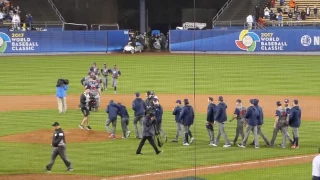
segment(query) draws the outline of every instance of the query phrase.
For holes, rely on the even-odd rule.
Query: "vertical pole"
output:
[[[140,0],[140,33],[144,33],[146,30],[145,31],[146,25],[146,13],[145,0]]]

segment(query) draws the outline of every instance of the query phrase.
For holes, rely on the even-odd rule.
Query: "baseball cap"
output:
[[[184,103],[186,104],[190,104],[189,103],[188,99],[184,99]]]
[[[241,103],[242,102],[241,99],[238,99],[235,101]]]
[[[296,104],[298,104],[298,100],[296,100],[292,101]]]
[[[258,105],[258,101],[259,103],[258,99],[253,99],[253,103],[254,105]]]
[[[138,92],[135,93],[136,97],[140,97],[140,93]]]
[[[284,102],[286,103],[289,103],[289,100],[287,99],[286,98]]]
[[[55,122],[51,125],[54,126],[59,126],[59,123],[57,122]]]
[[[277,106],[281,106],[282,105],[280,101],[277,101],[276,104]]]
[[[219,101],[223,101],[223,96],[219,96],[219,100],[218,98]]]
[[[175,102],[181,104],[181,100],[178,100]]]
[[[254,99],[250,99],[249,103],[250,102],[252,104],[254,104]]]
[[[213,101],[213,98],[211,97],[207,98],[211,101]]]

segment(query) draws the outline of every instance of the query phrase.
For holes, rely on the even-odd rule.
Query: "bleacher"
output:
[[[306,11],[306,8],[309,6],[311,10],[310,12],[310,16],[306,16],[306,20],[296,21],[295,19],[294,8],[290,8],[289,5],[289,0],[285,0],[287,1],[284,3],[288,4],[284,6],[280,6],[279,0],[278,2],[276,2],[275,8],[271,8],[270,10],[274,11],[272,12],[277,12],[277,8],[281,8],[283,11],[284,9],[287,5],[292,12],[293,14],[293,25],[305,25],[310,24],[308,25],[320,24],[320,1],[318,0],[296,0],[296,4],[298,7],[300,13],[302,10]],[[289,18],[287,14],[283,14],[283,26],[288,25]],[[315,5],[317,6],[318,10],[318,15],[319,19],[315,18],[314,19],[313,10]],[[265,23],[269,24],[271,23],[269,19],[264,19]]]

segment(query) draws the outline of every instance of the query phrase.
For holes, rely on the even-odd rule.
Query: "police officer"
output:
[[[289,121],[289,125],[292,129],[292,133],[293,133],[294,140],[292,144],[291,148],[296,149],[300,148],[299,147],[299,128],[301,124],[301,110],[298,104],[298,100],[294,100],[293,102],[293,106],[291,110],[290,111]]]
[[[136,137],[137,138],[141,139],[142,137],[143,128],[142,124],[145,113],[147,108],[145,103],[140,97],[140,93],[138,92],[135,93],[136,98],[135,99],[132,103],[132,108],[134,112],[134,125],[135,129]],[[138,122],[140,125],[140,131],[138,128]]]
[[[219,142],[221,134],[223,136],[225,141],[225,145],[222,147],[229,147],[231,146],[224,128],[224,124],[227,120],[226,109],[227,109],[227,105],[225,104],[222,96],[219,96],[219,103],[216,108],[215,118],[214,119],[216,124],[218,121],[219,127],[219,131],[216,140],[215,145],[212,146],[217,146]]]
[[[129,116],[126,106],[125,106],[120,103],[118,103],[118,105],[119,109],[118,114],[121,118],[121,125],[123,133],[123,137],[121,138],[126,139],[130,136],[130,134],[131,132],[128,127],[129,121],[130,116]]]
[[[154,131],[154,126],[156,123],[156,121],[153,113],[148,113],[143,120],[143,137],[140,143],[136,152],[137,155],[142,155],[141,151],[144,145],[146,140],[148,140],[151,145],[154,149],[156,153],[156,154],[160,154],[164,151],[160,151],[157,147],[153,138],[155,130]]]
[[[211,146],[217,145],[215,144],[214,133],[214,129],[213,127],[214,123],[214,119],[216,106],[214,102],[213,103],[213,99],[214,98],[210,97],[208,99],[209,106],[208,104],[207,111],[206,128],[208,132],[209,138],[210,140],[209,145],[213,145]]]
[[[250,132],[253,131],[254,136],[255,148],[259,148],[259,142],[257,132],[257,124],[259,113],[259,112],[255,106],[254,105],[254,101],[252,98],[250,101],[251,106],[248,108],[245,116],[246,122],[248,126],[247,126],[245,135],[243,140],[241,144],[238,144],[239,147],[244,148],[246,147],[246,143],[248,139]]]
[[[55,130],[53,135],[52,142],[53,151],[52,152],[51,159],[50,163],[46,166],[46,170],[47,172],[51,172],[51,170],[57,156],[59,155],[67,167],[67,171],[71,171],[75,170],[72,167],[71,163],[68,159],[66,152],[66,144],[65,135],[58,122],[55,122],[55,123],[51,125],[53,126]]]
[[[188,135],[189,137],[189,131],[191,135],[190,126],[193,124],[195,115],[194,116],[194,111],[192,107],[189,103],[188,99],[184,99],[184,106],[181,111],[179,118],[179,123],[180,121],[183,126],[184,132],[184,136],[185,136],[183,145],[185,146],[189,146]],[[192,136],[190,143],[195,139]]]
[[[237,120],[236,135],[234,139],[233,144],[236,146],[239,135],[240,135],[242,140],[244,139],[244,135],[243,128],[245,127],[243,127],[245,120],[246,108],[242,105],[242,101],[239,99],[237,99],[236,102],[236,107],[234,112],[234,116],[230,121],[231,123],[234,119],[238,119]]]

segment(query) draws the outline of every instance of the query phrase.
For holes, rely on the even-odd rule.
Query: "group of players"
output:
[[[250,105],[247,109],[242,105],[242,101],[240,99],[236,100],[236,107],[234,113],[234,117],[229,121],[231,122],[235,119],[237,119],[236,135],[233,141],[234,142],[230,142],[224,129],[224,125],[227,120],[226,110],[227,106],[224,102],[222,96],[220,96],[218,105],[214,104],[212,96],[208,98],[209,106],[208,105],[207,122],[206,127],[209,135],[210,141],[209,145],[218,146],[219,141],[221,134],[225,141],[225,145],[222,147],[229,147],[233,144],[245,149],[251,130],[254,136],[254,141],[250,144],[259,149],[259,143],[258,136],[261,136],[265,142],[267,146],[273,147],[275,145],[275,141],[278,133],[280,130],[282,134],[282,143],[277,146],[283,147],[281,148],[286,148],[286,141],[288,137],[292,149],[299,149],[299,129],[301,122],[301,110],[298,104],[298,100],[294,100],[292,104],[292,109],[289,104],[289,100],[285,99],[283,107],[281,101],[278,101],[276,103],[277,108],[275,112],[275,120],[273,128],[273,135],[270,142],[267,137],[266,138],[262,132],[262,127],[264,120],[263,110],[261,106],[259,106],[259,99],[250,99]],[[218,132],[216,140],[214,137],[214,124],[218,124]],[[292,127],[293,139],[291,137],[288,132],[288,127]],[[242,143],[237,143],[239,135],[242,139]],[[247,126],[245,133],[243,130],[245,126]]]
[[[278,145],[286,149],[286,140],[289,139],[292,148],[299,148],[299,129],[301,122],[301,111],[298,104],[298,100],[294,100],[291,109],[287,98],[284,102],[284,108],[280,101],[276,102],[277,109],[276,110],[273,134],[271,141],[262,133],[262,127],[264,120],[263,111],[258,99],[250,99],[251,107],[245,108],[239,98],[236,102],[236,107],[234,112],[234,116],[230,121],[237,120],[236,135],[232,143],[230,142],[224,128],[227,117],[226,113],[227,105],[225,104],[222,95],[218,99],[219,103],[216,105],[212,97],[208,97],[208,107],[206,128],[209,136],[209,145],[218,146],[221,135],[225,141],[224,147],[229,147],[232,145],[237,145],[245,149],[247,143],[248,137],[252,130],[255,140],[250,144],[259,149],[258,135],[262,137],[267,146],[274,146],[275,140],[279,131],[282,133],[282,143]],[[109,69],[105,63],[100,72],[95,62],[89,69],[88,75],[80,81],[86,90],[81,96],[80,101],[80,107],[85,117],[79,126],[83,130],[86,123],[86,129],[91,130],[88,122],[88,118],[91,109],[89,107],[90,97],[94,97],[97,103],[96,108],[100,107],[100,98],[102,90],[107,90],[108,84],[108,75],[112,74],[112,86],[116,92],[118,77],[122,74],[115,64],[113,69]],[[136,97],[132,103],[132,108],[134,111],[134,120],[133,122],[135,130],[136,138],[143,139],[143,121],[146,115],[150,114],[154,115],[155,122],[155,130],[161,134],[167,142],[167,135],[162,129],[162,121],[163,109],[158,98],[154,92],[146,91],[146,100],[142,100],[139,92],[135,93]],[[175,137],[171,142],[178,142],[179,135],[183,137],[183,145],[188,145],[193,142],[194,138],[191,133],[190,128],[194,120],[194,113],[193,109],[189,104],[188,99],[185,99],[182,106],[181,100],[176,100],[176,106],[173,112],[177,126],[177,132]],[[117,115],[121,116],[121,125],[124,139],[128,138],[131,132],[128,127],[129,121],[129,115],[126,107],[120,103],[115,103],[112,99],[106,109],[108,115],[108,119],[106,123],[106,130],[110,133],[109,138],[116,138]],[[289,125],[292,128],[293,140],[289,134],[288,130]],[[216,139],[214,133],[214,126],[217,125],[218,131]],[[243,139],[241,143],[237,143],[239,136]],[[108,127],[112,123],[112,130]],[[242,131],[246,126],[246,132]]]

